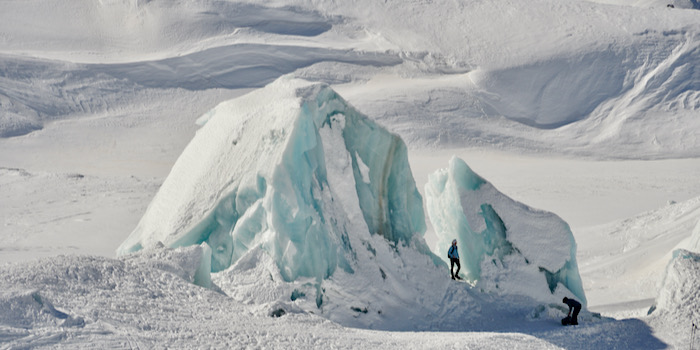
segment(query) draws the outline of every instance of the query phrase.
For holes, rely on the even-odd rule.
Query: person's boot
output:
[[[457,278],[455,279],[460,280],[461,280],[461,276],[460,278],[459,275],[455,275],[453,279]]]

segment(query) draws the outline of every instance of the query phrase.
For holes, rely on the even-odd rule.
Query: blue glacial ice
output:
[[[163,261],[164,270],[178,273],[196,284],[225,292],[230,298],[257,305],[269,316],[298,312],[313,312],[345,325],[392,330],[463,330],[483,327],[482,305],[499,305],[504,301],[497,292],[530,296],[517,305],[509,305],[514,315],[528,314],[534,308],[572,294],[585,302],[575,259],[575,244],[567,224],[552,214],[534,210],[505,198],[460,161],[453,160],[451,168],[434,174],[427,186],[427,209],[440,236],[438,250],[443,256],[453,236],[459,239],[465,275],[479,289],[450,280],[445,262],[430,250],[422,237],[426,229],[423,200],[416,187],[403,141],[354,109],[328,86],[284,77],[266,87],[217,106],[199,120],[201,128],[182,153],[134,231],[117,250],[119,255],[143,256]],[[490,292],[473,298],[481,289]]]
[[[416,188],[407,158],[407,149],[403,141],[357,111],[326,85],[283,78],[273,84],[237,99],[220,104],[203,118],[204,124],[177,161],[137,227],[117,251],[121,255],[162,244],[172,248],[206,243],[211,249],[211,272],[222,271],[234,264],[252,248],[259,246],[273,258],[285,281],[308,277],[318,281],[329,278],[339,268],[348,273],[353,273],[356,255],[348,232],[360,230],[382,237],[393,245],[412,245],[439,265],[443,263],[432,254],[422,239],[426,227],[422,199]]]
[[[506,294],[524,294],[539,300],[551,300],[551,295],[574,297],[586,303],[582,284],[576,261],[576,244],[569,226],[556,215],[528,207],[509,198],[500,192],[491,184],[471,170],[463,160],[453,157],[448,168],[439,170],[431,175],[425,189],[427,210],[438,237],[435,249],[439,256],[447,261],[447,251],[453,239],[457,239],[462,267],[460,274],[471,283],[487,291]]]

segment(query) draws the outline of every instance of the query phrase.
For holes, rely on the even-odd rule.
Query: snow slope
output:
[[[349,86],[339,90],[350,102],[398,132],[408,143],[423,146],[484,146],[523,151],[544,150],[559,153],[621,158],[697,157],[698,76],[693,64],[698,58],[698,12],[693,10],[623,6],[576,1],[540,0],[526,3],[506,0],[491,2],[409,2],[317,3],[299,0],[286,2],[190,2],[186,3],[117,1],[101,2],[73,1],[67,7],[58,2],[10,1],[3,5],[3,100],[2,135],[22,135],[68,115],[95,114],[121,108],[128,114],[133,104],[143,103],[142,94],[162,94],[162,89],[177,88],[199,91],[261,86],[283,73],[295,71],[299,77]],[[379,94],[388,85],[397,89]]]
[[[611,310],[639,310],[635,315],[644,314],[657,296],[664,272],[672,257],[672,252],[679,248],[698,250],[692,239],[700,219],[700,196],[680,203],[672,202],[661,208],[639,214],[635,217],[604,225],[591,227],[582,232],[579,242],[580,251],[579,258],[587,263],[580,265],[582,277],[589,282],[586,289],[591,301],[590,305],[607,308]],[[616,305],[605,305],[607,300],[612,300],[611,295],[616,295]]]

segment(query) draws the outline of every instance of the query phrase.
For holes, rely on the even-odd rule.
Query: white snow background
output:
[[[324,348],[629,349],[700,348],[700,335],[691,343],[692,323],[699,324],[700,248],[700,14],[696,1],[551,0],[519,1],[281,1],[7,0],[0,2],[0,220],[0,348]],[[456,155],[504,194],[529,206],[555,213],[568,223],[578,244],[577,261],[590,311],[601,313],[573,328],[557,324],[564,313],[552,305],[539,312],[517,298],[472,291],[459,312],[466,317],[460,331],[430,331],[428,327],[387,331],[348,327],[351,322],[288,307],[282,317],[270,317],[277,304],[254,303],[272,286],[265,280],[276,268],[263,256],[250,256],[248,273],[239,279],[239,294],[226,294],[194,285],[204,248],[192,247],[173,250],[159,248],[117,258],[114,251],[133,231],[175,162],[216,105],[268,85],[283,75],[328,84],[355,108],[406,141],[411,169],[419,190]],[[431,249],[438,239],[429,221],[425,239]],[[430,295],[402,295],[402,299],[428,300]],[[223,290],[226,275],[212,276]],[[380,300],[354,290],[364,300]],[[443,305],[460,305],[452,299]]]

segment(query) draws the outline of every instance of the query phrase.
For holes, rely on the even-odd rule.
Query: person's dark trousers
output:
[[[450,258],[451,266],[451,275],[453,280],[458,273],[459,273],[460,269],[461,268],[459,259],[455,258]],[[454,265],[458,266],[457,267],[457,271],[453,273]]]
[[[577,307],[575,307],[573,311],[571,322],[572,325],[578,325],[577,317],[581,309],[581,307],[579,306]]]

